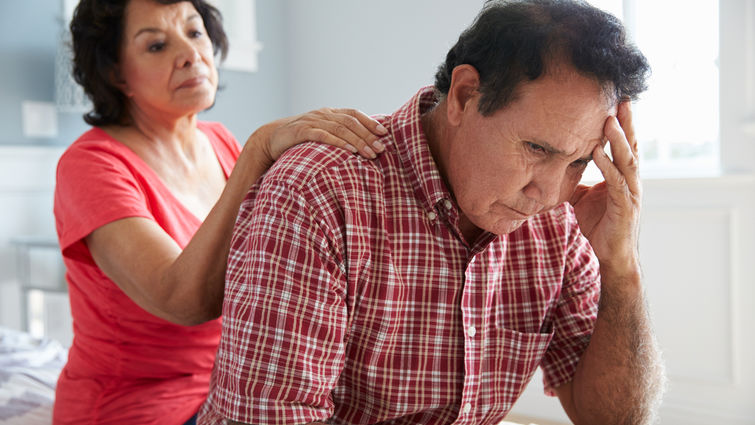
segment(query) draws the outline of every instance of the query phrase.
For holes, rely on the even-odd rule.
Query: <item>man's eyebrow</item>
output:
[[[547,142],[540,140],[533,140],[532,142],[542,147],[546,151],[551,154],[555,155],[564,156],[570,156],[572,155],[562,150],[558,149],[551,145]],[[593,155],[591,153],[587,155],[578,159],[582,161],[589,162],[593,160]]]
[[[143,33],[158,33],[163,32],[161,29],[153,27],[144,27],[146,28],[142,28],[138,31],[136,33],[133,37],[135,39],[140,35]],[[201,19],[201,16],[198,14],[191,14],[186,20],[186,22],[189,22],[193,20],[198,18]]]
[[[567,154],[563,151],[554,147],[547,142],[542,140],[538,140],[536,139],[531,141],[534,143],[540,146],[548,152],[548,153],[561,155],[565,155]]]

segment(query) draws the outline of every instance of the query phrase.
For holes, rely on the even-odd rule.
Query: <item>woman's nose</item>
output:
[[[190,66],[199,61],[201,56],[198,47],[196,46],[188,40],[184,40],[182,39],[178,47],[178,50],[176,58],[176,66],[179,68]]]

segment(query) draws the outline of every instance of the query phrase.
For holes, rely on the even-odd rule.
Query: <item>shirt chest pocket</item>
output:
[[[519,280],[510,276],[505,276],[496,283],[495,292],[489,293],[487,303],[489,308],[492,312],[492,324],[499,331],[510,330],[527,334],[532,333],[547,333],[551,331],[551,315],[560,295],[562,280],[562,276],[557,274],[540,275],[529,273],[531,274],[519,274]]]
[[[480,406],[487,406],[492,410],[488,412],[489,417],[503,416],[507,413],[533,376],[543,357],[553,336],[553,333],[524,333],[507,329],[491,328],[488,333],[484,349],[484,355],[481,367],[481,380],[486,390],[480,392]]]

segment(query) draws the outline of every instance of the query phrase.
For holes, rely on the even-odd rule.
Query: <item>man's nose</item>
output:
[[[546,169],[540,170],[533,175],[529,183],[525,188],[525,195],[541,204],[545,207],[551,207],[557,205],[561,200],[561,196],[562,188],[565,178],[563,170],[558,170],[550,167]]]

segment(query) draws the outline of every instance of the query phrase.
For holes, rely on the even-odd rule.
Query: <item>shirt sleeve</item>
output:
[[[581,356],[588,346],[597,316],[600,287],[599,265],[590,244],[580,231],[571,208],[566,215],[568,233],[564,281],[560,297],[553,316],[553,338],[541,364],[544,374],[543,378],[545,394],[555,396],[554,389],[572,379]]]
[[[248,198],[242,205],[232,242],[226,279],[226,288],[223,312],[223,333],[216,361],[215,382],[210,401],[213,415],[245,423],[263,424],[274,423],[307,423],[326,419],[333,414],[333,403],[330,395],[343,368],[347,313],[345,298],[345,275],[340,254],[324,221],[319,219],[308,198],[285,184],[265,181],[254,199]],[[322,211],[329,201],[319,198],[317,211]]]
[[[108,223],[122,218],[135,216],[152,218],[145,195],[134,176],[129,166],[121,157],[94,145],[81,144],[66,151],[59,161],[57,169],[54,205],[54,210],[60,245],[64,254],[74,258],[81,253],[80,249],[83,245],[82,239],[98,228]]]

